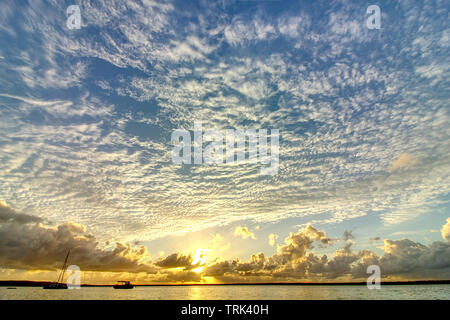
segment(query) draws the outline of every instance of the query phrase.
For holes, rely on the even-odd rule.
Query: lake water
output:
[[[262,300],[272,300],[276,299],[285,300],[322,300],[326,299],[339,300],[355,299],[372,300],[383,299],[390,300],[394,299],[407,300],[423,299],[440,300],[450,300],[450,285],[382,285],[380,290],[370,290],[365,286],[282,286],[274,285],[266,286],[262,285],[254,286],[249,285],[241,286],[168,286],[136,287],[131,290],[116,290],[111,287],[83,287],[77,290],[45,290],[40,287],[19,287],[13,290],[0,286],[0,299],[24,299],[67,300],[143,300]]]

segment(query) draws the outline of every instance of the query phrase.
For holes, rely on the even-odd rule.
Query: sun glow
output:
[[[203,271],[204,267],[205,266],[203,266],[199,267],[191,270],[196,273],[201,273]]]
[[[206,262],[207,257],[206,255],[209,251],[208,249],[204,249],[198,248],[200,249],[197,249],[194,256],[193,255],[192,265],[194,265],[203,266]],[[200,267],[193,270],[195,271],[193,272],[198,272],[196,270],[204,267]]]

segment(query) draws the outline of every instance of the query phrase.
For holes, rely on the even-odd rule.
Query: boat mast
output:
[[[69,250],[64,261],[64,263],[60,274],[58,278],[57,283],[59,283],[63,281],[65,272],[67,268],[67,263],[70,252],[70,248]]]

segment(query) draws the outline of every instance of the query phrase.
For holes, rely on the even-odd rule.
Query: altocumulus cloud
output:
[[[57,221],[70,217],[90,229],[102,229],[96,236],[101,241],[133,235],[137,239],[150,241],[173,232],[187,232],[254,219],[265,222],[308,216],[319,223],[343,222],[376,210],[386,224],[393,225],[430,211],[450,190],[449,178],[448,107],[448,29],[439,18],[441,12],[449,12],[445,2],[398,1],[396,6],[381,4],[383,15],[390,17],[379,32],[364,27],[365,8],[357,1],[279,1],[276,11],[269,3],[241,7],[237,1],[200,1],[189,9],[192,19],[187,18],[183,1],[130,1],[114,6],[109,1],[80,2],[83,27],[74,34],[64,27],[67,3],[60,1],[22,2],[0,1],[2,16],[0,20],[2,56],[0,66],[9,76],[1,78],[0,137],[0,173],[2,198],[23,208],[40,209],[35,205],[45,203],[46,218]],[[166,140],[172,130],[183,128],[191,130],[194,121],[202,121],[205,128],[227,129],[278,128],[282,136],[279,175],[269,182],[254,176],[254,165],[180,168],[169,162],[171,147]],[[322,216],[333,217],[320,222]]]

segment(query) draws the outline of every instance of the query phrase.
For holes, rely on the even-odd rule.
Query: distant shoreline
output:
[[[351,286],[366,285],[366,282],[344,282],[322,283],[289,282],[291,283],[281,282],[267,282],[263,283],[214,283],[204,284],[200,283],[178,284],[135,284],[134,287],[171,286],[240,286],[244,285],[249,286],[300,286]],[[2,280],[0,283],[0,287],[39,287],[52,283],[48,281],[36,281],[14,280]],[[381,282],[382,285],[425,285],[446,284],[450,284],[450,280],[422,280],[418,281],[391,281]],[[90,284],[82,284],[81,287],[112,287],[113,284],[100,285]]]

